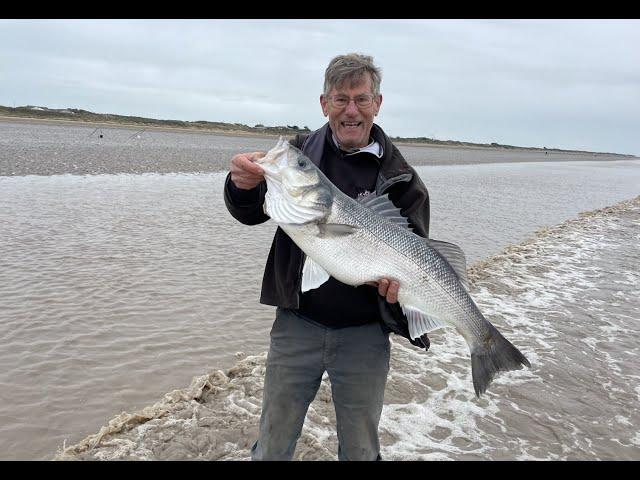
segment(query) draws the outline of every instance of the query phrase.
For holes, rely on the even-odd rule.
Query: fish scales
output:
[[[277,145],[257,162],[264,169],[267,186],[264,208],[266,213],[284,230],[306,255],[302,281],[302,291],[318,287],[331,276],[348,285],[356,286],[383,278],[399,280],[398,301],[404,310],[412,337],[447,324],[453,326],[465,339],[470,349],[474,390],[477,396],[484,392],[497,373],[531,366],[528,361],[482,314],[460,280],[467,277],[464,256],[458,246],[419,237],[397,222],[406,223],[404,219],[390,218],[395,208],[387,198],[374,198],[373,203],[355,201],[342,192],[301,152],[280,139]]]
[[[425,290],[429,291],[432,298],[440,297],[436,304],[451,302],[459,320],[467,324],[468,320],[474,318],[479,312],[475,304],[457,278],[455,273],[437,251],[425,244],[424,240],[403,228],[381,217],[371,210],[361,205],[338,190],[334,192],[334,209],[343,214],[336,217],[341,221],[350,221],[361,225],[363,230],[371,234],[373,238],[355,242],[361,245],[366,243],[387,245],[390,250],[389,260],[388,269],[381,274],[377,264],[373,276],[365,281],[375,280],[383,276],[399,280],[402,288],[399,292],[399,301],[409,304],[424,303],[418,300]],[[377,247],[373,256],[360,255],[354,263],[358,264],[376,262],[381,256]],[[403,270],[394,269],[399,254],[408,261]],[[478,334],[482,332],[482,325],[475,322],[469,322],[468,326]],[[441,318],[446,321],[453,312],[441,313]],[[409,288],[405,292],[405,283]],[[407,296],[407,302],[401,301]],[[423,305],[426,311],[427,306]]]

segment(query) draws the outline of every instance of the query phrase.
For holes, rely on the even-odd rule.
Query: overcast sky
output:
[[[640,20],[273,20],[79,20],[0,20],[0,106],[36,105],[57,108],[78,108],[99,112],[167,119],[220,121],[233,123],[319,127],[325,122],[319,104],[325,66],[335,55],[352,52],[368,53],[383,70],[383,103],[377,121],[390,136],[419,136],[484,143],[494,142],[522,146],[565,148],[640,155]]]

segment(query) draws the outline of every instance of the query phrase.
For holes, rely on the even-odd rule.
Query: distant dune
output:
[[[37,120],[81,122],[99,124],[116,124],[120,126],[127,126],[176,129],[183,129],[243,135],[267,136],[292,135],[300,133],[308,133],[312,131],[306,126],[300,127],[296,125],[276,126],[266,126],[259,124],[253,127],[239,123],[214,122],[202,120],[198,121],[166,120],[147,118],[143,117],[96,113],[80,109],[67,108],[63,109],[52,109],[45,107],[28,105],[13,108],[0,105],[0,116]],[[391,137],[394,142],[409,144],[424,144],[432,146],[449,146],[463,148],[483,148],[525,150],[552,152],[590,153],[613,155],[632,159],[634,155],[628,155],[605,152],[595,152],[576,150],[567,150],[552,148],[523,147],[494,143],[485,144],[450,140],[441,140],[424,137]]]

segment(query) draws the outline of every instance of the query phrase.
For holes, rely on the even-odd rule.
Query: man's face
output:
[[[328,116],[331,129],[343,149],[358,148],[364,147],[369,144],[370,132],[373,124],[374,118],[378,113],[382,102],[382,95],[375,96],[369,107],[358,107],[355,100],[361,96],[373,95],[371,76],[367,73],[359,83],[353,84],[347,80],[337,87],[333,87],[328,96],[320,95],[320,101],[324,115]],[[338,107],[332,102],[338,97],[345,97],[350,99],[346,106]]]

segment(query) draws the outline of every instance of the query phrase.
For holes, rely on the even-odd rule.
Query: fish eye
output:
[[[300,167],[304,167],[305,166],[305,162],[304,158],[299,158],[298,160],[298,164]]]

